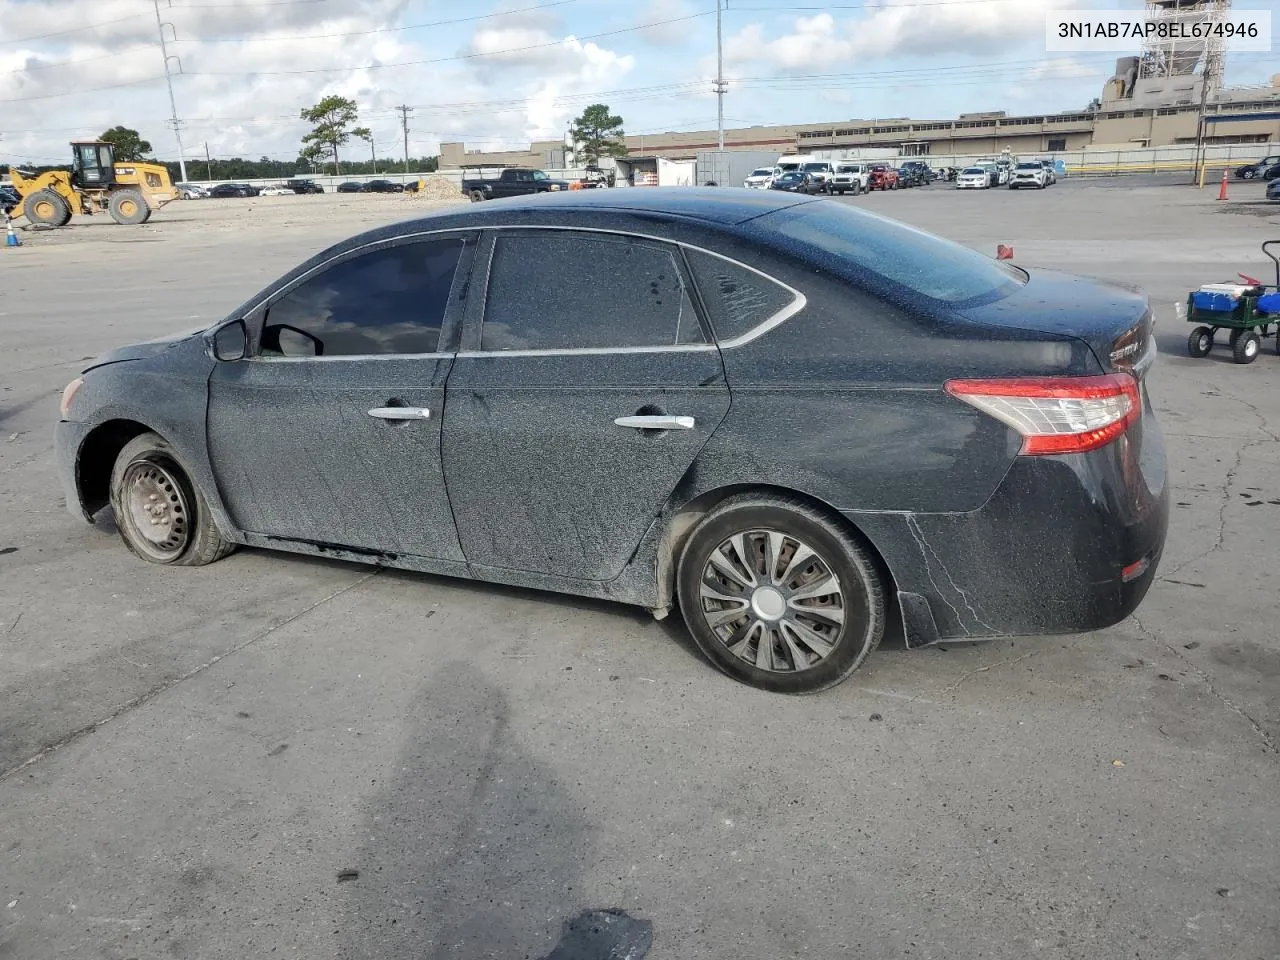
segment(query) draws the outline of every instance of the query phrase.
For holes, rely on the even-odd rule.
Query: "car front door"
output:
[[[209,381],[208,446],[221,496],[239,529],[275,539],[339,546],[382,555],[406,555],[462,561],[446,492],[440,457],[441,418],[452,353],[442,351],[442,335],[455,337],[475,242],[475,234],[436,234],[376,244],[331,263],[271,297],[249,320],[251,345],[246,360],[217,363]]]
[[[612,233],[531,229],[500,232],[477,259],[487,263],[487,291],[483,311],[468,312],[463,341],[448,382],[443,443],[445,473],[464,554],[480,576],[502,580],[502,571],[525,571],[567,581],[610,581],[617,577],[729,408],[730,400],[721,358],[696,309],[681,250],[674,245]]]

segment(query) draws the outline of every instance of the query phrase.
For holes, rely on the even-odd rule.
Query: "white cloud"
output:
[[[639,31],[640,36],[652,43],[665,46],[687,44],[690,39],[690,18],[699,11],[694,9],[687,0],[647,0],[643,7],[639,7],[634,17],[634,25],[653,24]]]

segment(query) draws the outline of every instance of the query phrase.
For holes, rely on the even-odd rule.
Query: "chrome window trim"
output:
[[[561,225],[484,225],[480,226],[457,226],[388,237],[339,253],[317,265],[282,289],[292,289],[309,280],[334,262],[383,245],[445,234],[531,230],[556,230],[583,233],[596,233],[657,242],[699,252],[746,270],[787,291],[793,297],[792,301],[756,326],[734,338],[713,344],[670,345],[646,347],[591,348],[496,351],[462,351],[455,353],[344,355],[313,357],[250,357],[246,360],[274,363],[355,360],[397,360],[461,358],[599,355],[645,353],[700,352],[741,347],[771,331],[803,310],[807,305],[807,299],[801,291],[754,267],[712,250],[684,241],[615,229]],[[274,292],[254,303],[247,316],[259,310],[274,296]]]

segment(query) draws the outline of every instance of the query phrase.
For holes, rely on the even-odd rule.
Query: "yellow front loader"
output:
[[[113,145],[100,141],[72,142],[73,169],[49,171],[38,175],[25,176],[15,167],[9,168],[12,185],[22,198],[22,212],[33,225],[56,227],[65,225],[73,214],[89,215],[107,213],[119,224],[139,224],[147,222],[154,210],[177,198],[168,170],[163,165],[139,162],[115,162]]]

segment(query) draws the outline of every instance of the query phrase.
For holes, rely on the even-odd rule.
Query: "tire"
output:
[[[134,225],[145,223],[150,214],[150,206],[140,191],[128,187],[114,192],[109,196],[108,209],[112,218],[116,223],[124,225]]]
[[[56,227],[65,225],[71,215],[68,203],[62,196],[52,189],[42,189],[27,196],[23,203],[23,213],[33,225]]]
[[[484,193],[479,190],[472,190],[469,194],[470,201],[474,203],[482,202],[485,198]]]
[[[235,545],[224,538],[214,523],[207,503],[176,458],[170,445],[156,433],[143,433],[124,446],[113,465],[110,483],[110,499],[119,532],[129,550],[142,559],[156,564],[179,566],[203,566],[221,559],[234,550]]]
[[[1212,348],[1214,339],[1214,330],[1206,326],[1198,326],[1193,330],[1188,339],[1187,349],[1190,356],[1194,358],[1202,358],[1208,356]]]
[[[1240,174],[1241,178],[1247,180],[1255,179],[1257,176],[1257,172],[1252,169],[1247,169]]]
[[[1257,357],[1260,351],[1260,338],[1251,330],[1237,332],[1232,338],[1232,352],[1234,361],[1239,364],[1245,364],[1252,363]]]
[[[728,498],[699,522],[686,541],[677,571],[677,593],[686,624],[700,651],[722,672],[744,684],[777,693],[812,694],[838,685],[858,668],[882,640],[885,622],[885,590],[870,554],[850,534],[823,513],[796,499],[747,494]],[[835,590],[792,598],[788,594],[834,581]],[[789,565],[802,545],[814,554],[795,571]],[[769,544],[778,551],[768,575],[765,549]],[[762,650],[760,641],[767,638],[768,646]]]

